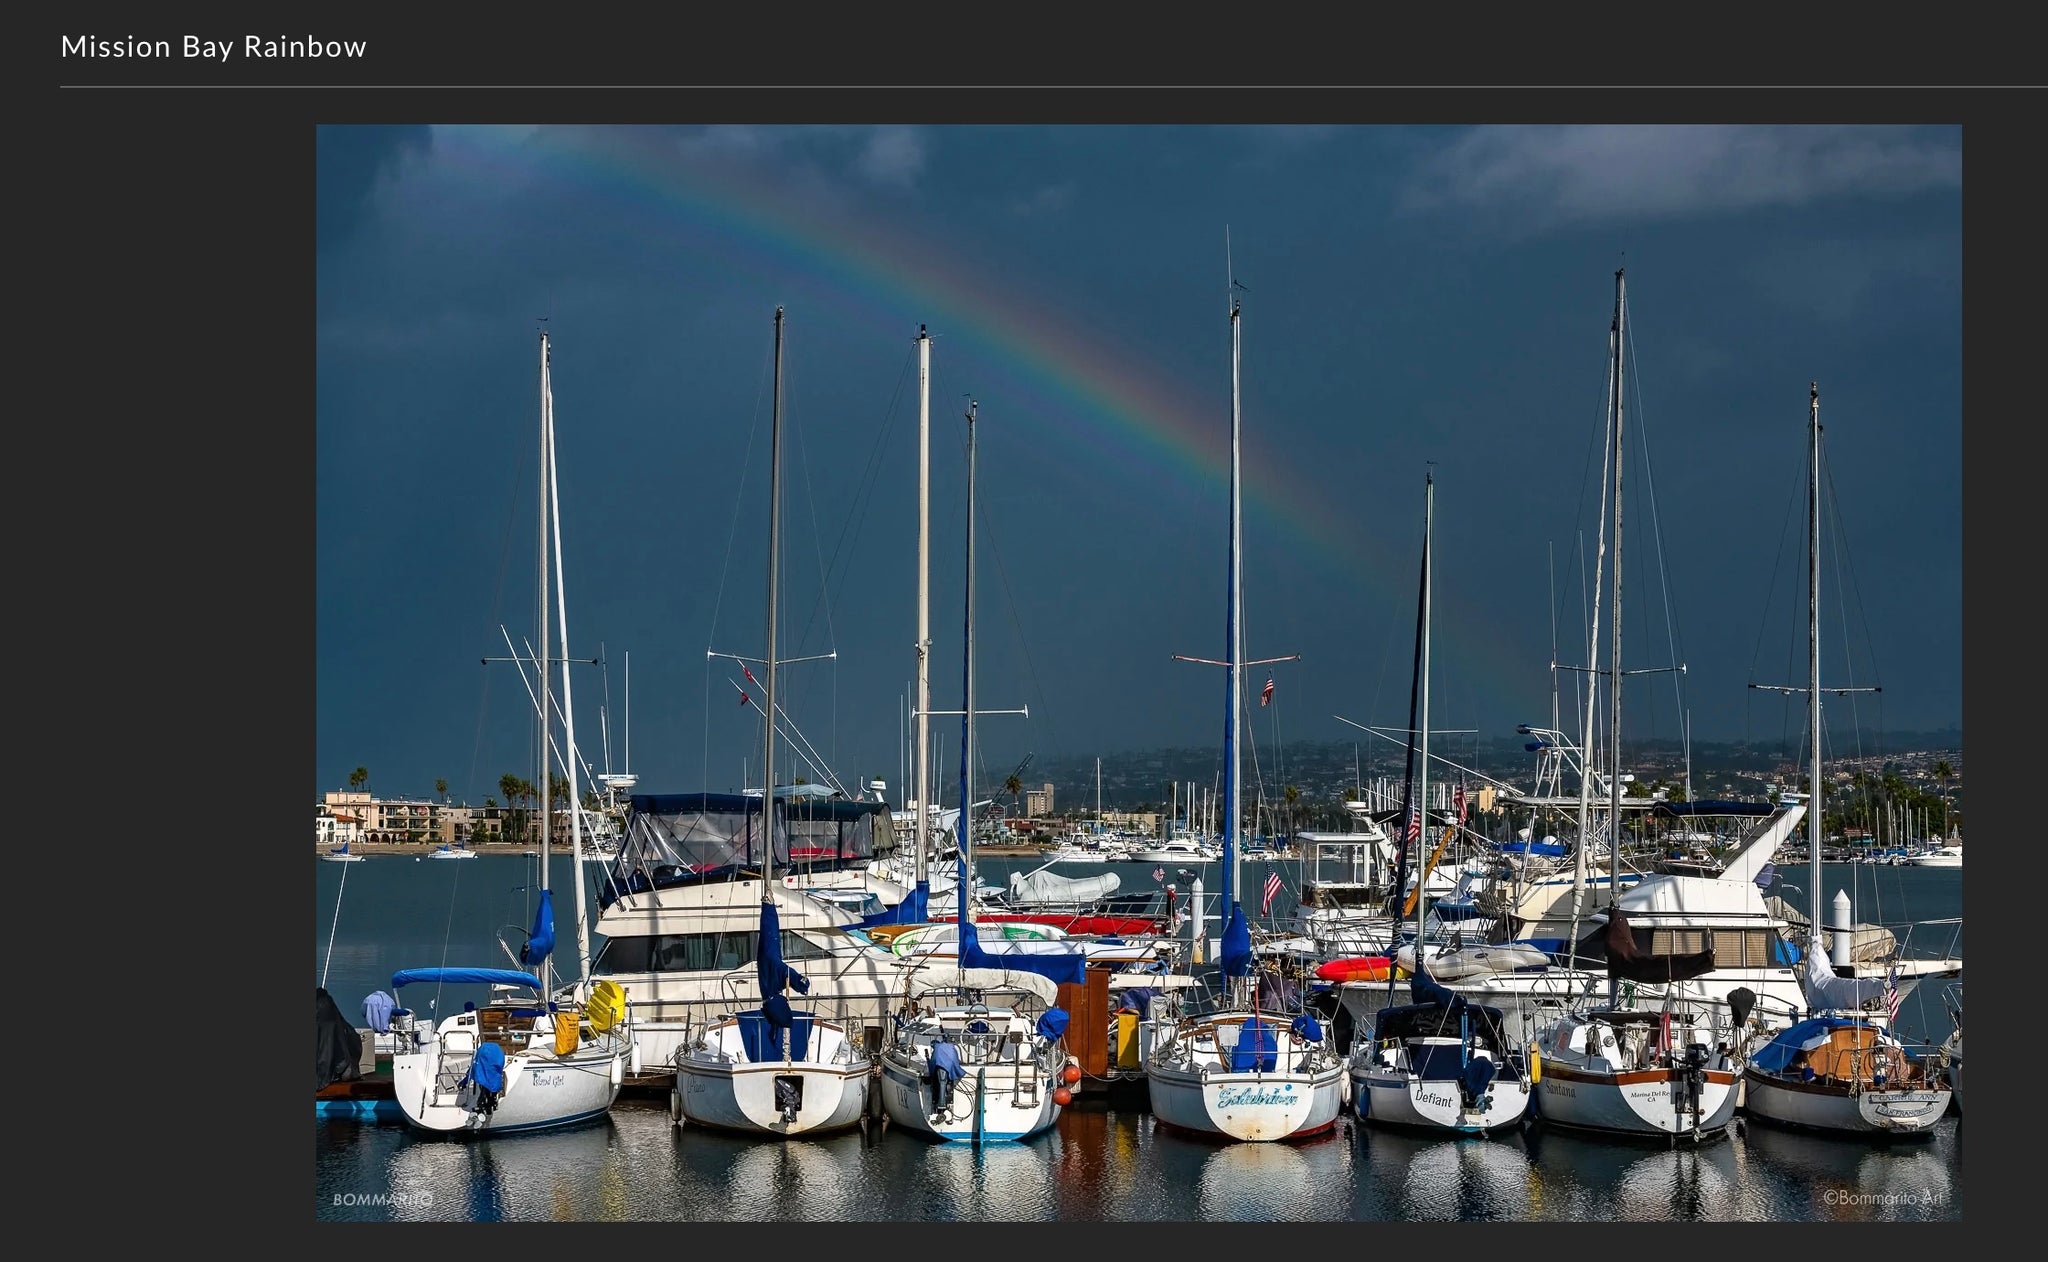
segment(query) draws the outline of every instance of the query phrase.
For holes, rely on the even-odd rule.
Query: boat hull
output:
[[[1405,1071],[1376,1067],[1364,1070],[1354,1065],[1349,1072],[1355,1111],[1369,1123],[1406,1129],[1479,1136],[1508,1131],[1522,1125],[1531,1103],[1531,1089],[1514,1077],[1495,1080],[1483,1108],[1465,1108],[1456,1082],[1418,1080]]]
[[[881,1085],[885,1112],[891,1124],[933,1139],[960,1142],[997,1142],[1026,1140],[1051,1128],[1062,1111],[1054,1096],[1054,1074],[1032,1061],[983,1063],[966,1066],[962,1077],[953,1083],[951,1097],[945,1110],[938,1109],[932,1095],[932,1085],[917,1069],[919,1062],[891,1055],[884,1058]]]
[[[1683,1070],[1655,1069],[1609,1073],[1589,1072],[1544,1059],[1533,1110],[1545,1124],[1660,1139],[1675,1136],[1712,1137],[1724,1134],[1736,1111],[1738,1074],[1728,1070],[1704,1070],[1696,1115],[1692,1108]]]
[[[1182,1130],[1242,1141],[1270,1141],[1304,1138],[1329,1131],[1341,1111],[1344,1074],[1342,1065],[1333,1064],[1319,1070],[1295,1073],[1219,1073],[1214,1066],[1155,1066],[1146,1073],[1151,1110],[1158,1122]]]
[[[392,1058],[394,1096],[406,1122],[419,1130],[445,1134],[496,1134],[564,1127],[604,1116],[617,1098],[624,1075],[626,1052],[622,1045],[599,1051],[583,1051],[564,1057],[528,1052],[511,1053],[505,1060],[505,1088],[493,1109],[486,1114],[474,1108],[474,1090],[450,1083],[462,1070],[443,1072],[438,1043],[431,1042],[414,1052]]]
[[[1902,1090],[1852,1090],[1845,1084],[1797,1082],[1753,1071],[1745,1077],[1743,1111],[1750,1116],[1777,1124],[1830,1132],[1902,1136],[1927,1135],[1948,1108],[1953,1091],[1945,1087]]]
[[[670,1115],[680,1122],[760,1135],[788,1137],[836,1132],[858,1125],[866,1108],[871,1077],[869,1064],[831,1065],[814,1062],[775,1062],[737,1065],[713,1063],[685,1054],[678,1065]],[[785,1117],[778,1101],[778,1084],[796,1089],[798,1103],[793,1116]]]

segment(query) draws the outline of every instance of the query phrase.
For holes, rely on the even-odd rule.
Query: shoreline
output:
[[[365,857],[408,856],[426,858],[443,845],[439,841],[418,844],[381,842],[377,843],[356,842],[350,844],[350,852]],[[486,843],[466,847],[479,857],[503,856],[522,857],[538,848],[520,843]],[[980,857],[1031,857],[1050,853],[1035,846],[982,846],[976,848],[975,854]],[[316,858],[327,854],[330,846],[315,846]],[[556,846],[559,855],[568,856],[567,846]]]

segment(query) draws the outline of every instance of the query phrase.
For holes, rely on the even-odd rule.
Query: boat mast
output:
[[[1608,906],[1617,905],[1622,820],[1621,751],[1620,743],[1622,692],[1621,652],[1623,479],[1624,356],[1626,347],[1624,269],[1615,272],[1616,288],[1615,343],[1614,355],[1612,460],[1613,495],[1612,518],[1614,553],[1612,585],[1610,716],[1608,735],[1610,750],[1610,827],[1608,866]]]
[[[1433,474],[1426,472],[1425,501],[1425,538],[1422,587],[1422,627],[1419,680],[1420,700],[1420,724],[1415,737],[1418,747],[1417,788],[1419,819],[1423,821],[1420,848],[1416,857],[1416,888],[1414,904],[1414,961],[1417,974],[1423,969],[1423,928],[1427,902],[1426,889],[1430,835],[1427,825],[1428,783],[1429,683],[1431,580],[1431,561],[1429,543],[1433,533]]]
[[[1241,724],[1240,665],[1242,634],[1241,485],[1240,332],[1240,306],[1233,288],[1230,307],[1232,370],[1229,523],[1228,613],[1226,655],[1227,696],[1225,744],[1223,906],[1226,920],[1238,901],[1238,857],[1241,774],[1239,741]]]
[[[548,579],[552,411],[550,338],[544,329],[540,335],[540,453],[538,479],[537,621],[539,632],[535,648],[539,692],[536,758],[540,829],[538,889],[544,893],[549,889],[550,849],[550,777],[547,753],[550,742],[550,674],[547,662],[549,642]],[[552,952],[549,960],[543,962],[543,993],[552,992]]]
[[[557,606],[562,673],[564,744],[572,839],[572,875],[579,965],[578,984],[588,982],[591,952],[586,910],[586,892],[581,843],[581,812],[577,784],[579,757],[574,738],[569,649],[566,616],[566,589],[564,581],[552,403],[550,390],[547,417],[545,466],[547,470]]]
[[[1810,779],[1808,810],[1806,821],[1810,855],[1809,888],[1811,901],[1810,922],[1814,933],[1809,949],[1818,945],[1822,910],[1822,809],[1821,746],[1822,732],[1820,679],[1818,546],[1820,527],[1820,423],[1818,417],[1818,390],[1816,381],[1810,382],[1809,583],[1809,688],[1811,726]]]
[[[784,309],[778,305],[774,314],[775,340],[771,425],[767,592],[766,662],[763,683],[765,697],[764,718],[764,738],[762,902],[770,903],[773,877],[773,756],[776,674],[777,591],[779,582],[780,439],[782,404],[782,364]]]
[[[919,355],[918,546],[916,665],[917,669],[914,749],[915,782],[912,791],[916,812],[915,880],[918,889],[928,889],[927,857],[930,809],[930,765],[927,752],[930,699],[929,662],[931,643],[929,623],[929,377],[930,337],[922,324],[917,338]]]
[[[1602,590],[1602,572],[1608,560],[1608,531],[1605,512],[1592,519],[1600,525],[1593,543],[1593,619],[1585,641],[1585,726],[1579,742],[1579,842],[1571,870],[1571,933],[1566,949],[1576,957],[1579,946],[1579,916],[1585,915],[1585,880],[1587,876],[1587,846],[1593,845],[1593,707],[1599,698],[1599,594]],[[1608,326],[1608,446],[1605,463],[1612,463],[1620,445],[1614,431],[1614,396],[1620,387],[1620,357],[1622,353],[1622,300],[1620,296],[1620,272],[1616,272],[1614,319]],[[1599,498],[1605,511],[1608,498],[1608,475],[1599,480]],[[1609,834],[1616,831],[1610,821]],[[1530,839],[1537,835],[1532,827]]]
[[[971,849],[971,786],[972,720],[974,715],[973,668],[973,627],[975,421],[978,404],[970,400],[965,416],[967,423],[966,534],[962,734],[960,776],[960,809],[957,842],[959,872],[956,893],[956,922],[963,927],[962,939],[964,952],[964,926],[971,920],[970,906],[973,887]]]

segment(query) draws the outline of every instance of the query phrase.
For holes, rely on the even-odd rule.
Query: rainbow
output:
[[[798,198],[748,162],[685,159],[670,129],[647,127],[608,129],[453,126],[436,129],[433,153],[460,175],[479,181],[571,180],[612,200],[607,227],[617,235],[637,229],[672,243],[679,227],[714,240],[722,255],[743,257],[829,309],[866,322],[901,319],[905,309],[957,346],[965,344],[1001,372],[1017,396],[1005,409],[1025,412],[1091,463],[1113,461],[1138,480],[1169,475],[1220,503],[1227,478],[1227,367],[1218,364],[1215,393],[1195,391],[1119,351],[1114,337],[1084,326],[1069,309],[1023,295],[1013,281],[995,282],[966,255],[872,218],[810,212],[817,199]],[[1396,610],[1409,599],[1419,539],[1372,530],[1355,504],[1337,505],[1261,453],[1254,441],[1244,451],[1246,508],[1329,561],[1336,572],[1389,596]],[[1503,682],[1527,684],[1542,665],[1485,619],[1446,628]],[[1220,300],[1217,344],[1225,344]]]

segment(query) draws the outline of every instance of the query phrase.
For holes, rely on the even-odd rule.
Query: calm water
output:
[[[595,1221],[674,1220],[1104,1221],[1109,1220],[1960,1220],[1961,1119],[1953,1113],[1925,1140],[1883,1145],[1748,1126],[1744,1134],[1694,1150],[1612,1143],[1551,1130],[1475,1142],[1413,1137],[1341,1121],[1333,1135],[1299,1144],[1217,1144],[1160,1131],[1142,1108],[1087,1099],[1066,1110],[1055,1129],[1032,1142],[983,1148],[930,1143],[892,1130],[867,1143],[859,1133],[812,1141],[764,1142],[671,1125],[663,1102],[623,1096],[607,1119],[568,1131],[474,1141],[417,1138],[403,1123],[316,1120],[315,1212],[319,1220]],[[534,860],[489,855],[458,863],[382,857],[351,865],[316,863],[316,972],[349,1016],[399,968],[454,964],[510,966],[494,937],[530,925],[537,871]],[[1961,870],[1828,867],[1824,899],[1849,889],[1861,919],[1893,923],[1961,915]],[[1949,1026],[1935,986],[1904,1001],[1901,1032],[1939,1041]],[[1273,912],[1291,914],[1302,871],[1295,863],[1243,865],[1245,884],[1254,891],[1276,869],[1286,883]],[[1070,875],[1117,871],[1125,893],[1154,887],[1152,864],[1062,866]],[[549,866],[558,901],[561,949],[574,957],[568,911],[572,863],[560,858]],[[994,859],[978,865],[991,883],[1038,864]],[[443,1014],[483,995],[451,987],[438,1001]],[[1218,883],[1213,863],[1202,872],[1211,897]],[[1798,907],[1806,893],[1783,892]]]

